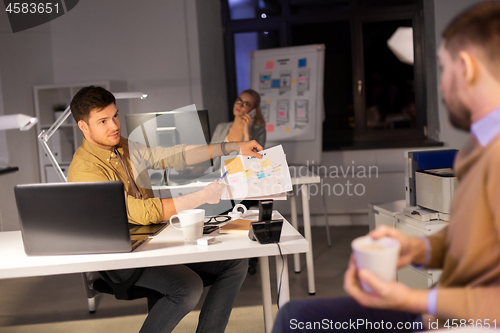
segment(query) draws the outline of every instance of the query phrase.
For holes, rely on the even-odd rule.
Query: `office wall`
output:
[[[6,13],[4,11],[0,16],[0,59],[1,85],[3,97],[3,107],[5,115],[21,113],[33,116],[35,115],[33,103],[33,86],[39,84],[53,81],[53,71],[51,57],[52,52],[51,35],[47,25],[14,34],[12,33]],[[18,130],[8,130],[6,134],[11,166],[19,166],[19,171],[12,173],[0,175],[0,230],[6,231],[18,229],[18,219],[13,192],[13,187],[17,184],[39,182],[38,163],[36,139],[36,131],[32,129],[26,133]]]
[[[224,122],[228,121],[226,78],[224,54],[223,31],[221,15],[220,0],[196,0],[196,8],[198,31],[198,53],[199,57],[203,104],[205,108],[209,110],[210,114],[210,124],[212,133],[218,123]]]
[[[404,149],[381,149],[379,150],[366,150],[327,152],[323,153],[321,166],[313,166],[322,176],[322,183],[310,186],[310,199],[311,221],[312,225],[321,225],[325,224],[323,196],[325,201],[330,225],[353,225],[368,224],[368,203],[382,203],[405,198],[404,185]],[[290,213],[290,201],[275,202],[275,207],[287,217]],[[302,212],[302,200],[300,195],[297,202],[298,213]],[[302,223],[300,216],[298,223]]]
[[[59,83],[95,80],[118,80],[127,82],[128,91],[143,91],[149,95],[146,100],[130,100],[130,110],[135,113],[171,110],[194,103],[199,108],[209,108],[213,129],[218,122],[226,117],[225,94],[210,93],[212,90],[225,91],[225,85],[220,7],[219,0],[178,0],[170,1],[154,0],[146,1],[124,0],[89,0],[80,2],[74,9],[64,16],[50,23],[53,37],[53,55],[54,81]]]
[[[436,55],[442,40],[441,35],[443,30],[456,15],[467,8],[483,1],[477,0],[424,0],[424,10],[426,17],[427,58],[427,77],[429,114],[428,118],[430,131],[430,136],[445,143],[446,147],[458,149],[462,147],[467,141],[469,134],[454,128],[449,124],[446,107],[442,100],[442,93],[439,91],[438,64],[436,60]],[[437,112],[438,118],[434,117]]]

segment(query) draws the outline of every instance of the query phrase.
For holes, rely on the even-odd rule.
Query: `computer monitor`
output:
[[[150,147],[162,146],[167,147],[179,144],[206,144],[210,142],[211,137],[208,114],[208,110],[193,110],[191,111],[167,111],[150,113],[132,114],[125,115],[128,138],[133,141],[141,142]]]
[[[211,138],[208,114],[208,110],[178,110],[161,112],[134,114],[128,114],[125,116],[128,135],[129,140],[140,143],[152,148],[159,146],[164,147],[169,147],[180,144],[195,145],[204,145],[210,142]],[[213,161],[210,160],[196,165],[187,167],[183,170],[173,170],[169,169],[164,173],[160,170],[148,170],[152,185],[178,185],[188,183],[199,180],[211,179],[218,176],[214,174]]]

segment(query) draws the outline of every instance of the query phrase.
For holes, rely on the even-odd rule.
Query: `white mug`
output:
[[[191,241],[203,237],[203,230],[205,214],[205,209],[190,209],[188,210],[181,211],[174,215],[170,216],[170,224],[175,228],[183,231],[184,236],[185,240]],[[180,227],[173,224],[172,219],[177,216],[180,221]]]
[[[232,220],[235,220],[243,217],[247,212],[247,207],[242,204],[237,204],[233,209],[232,211],[228,213]]]

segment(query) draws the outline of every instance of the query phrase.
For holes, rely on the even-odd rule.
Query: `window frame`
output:
[[[258,18],[252,19],[230,20],[230,12],[228,0],[221,0],[222,19],[224,27],[224,33],[229,114],[232,118],[232,106],[238,94],[236,86],[236,73],[234,51],[234,33],[255,32],[270,30],[279,30],[280,47],[291,46],[291,27],[296,24],[344,21],[350,22],[352,62],[352,82],[353,104],[355,119],[355,128],[352,132],[352,144],[323,145],[323,151],[344,149],[375,148],[382,147],[387,148],[394,147],[422,145],[428,143],[426,132],[427,117],[426,110],[427,105],[425,84],[426,80],[425,65],[425,41],[423,21],[423,0],[416,0],[414,5],[391,5],[376,7],[370,7],[359,5],[357,0],[349,0],[349,8],[332,8],[331,10],[304,14],[291,14],[291,0],[281,0],[282,15],[264,19]],[[365,88],[362,23],[412,19],[414,46],[414,77],[416,120],[416,128],[411,128],[371,131],[367,129],[365,105],[366,101]],[[362,94],[357,93],[359,79],[363,82]]]

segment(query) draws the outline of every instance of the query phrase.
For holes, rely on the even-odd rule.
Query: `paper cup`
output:
[[[352,241],[351,246],[355,257],[358,270],[365,269],[369,270],[379,277],[382,281],[391,282],[395,280],[396,278],[397,263],[399,255],[400,243],[393,238],[387,237],[375,240],[368,236],[360,237]],[[372,289],[363,282],[361,282],[362,288],[367,292],[371,293]]]

